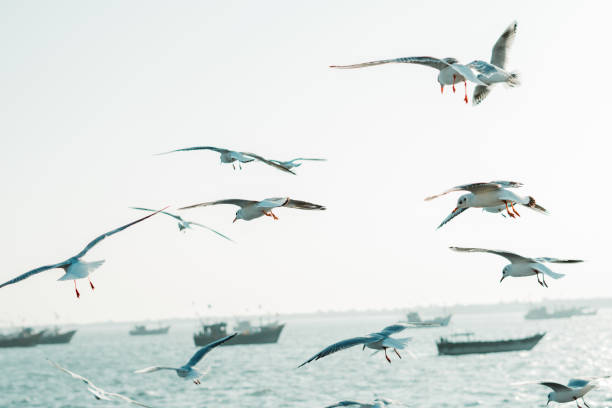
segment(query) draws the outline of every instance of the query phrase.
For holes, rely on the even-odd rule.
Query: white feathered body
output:
[[[70,264],[65,270],[65,274],[57,280],[63,281],[64,280],[75,280],[87,278],[92,272],[98,268],[105,262],[104,260],[89,262],[85,262],[77,259]]]

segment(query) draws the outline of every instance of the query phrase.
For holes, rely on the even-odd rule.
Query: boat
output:
[[[488,341],[471,341],[471,337],[472,333],[460,334],[467,337],[466,341],[450,341],[446,338],[442,338],[437,342],[437,346],[439,355],[452,355],[475,354],[502,352],[530,350],[543,338],[546,333],[539,333],[529,337],[515,339]]]
[[[154,329],[147,329],[145,325],[135,325],[133,329],[129,331],[130,336],[131,335],[154,335],[167,334],[169,330],[170,326],[158,327],[160,328]]]
[[[550,313],[548,312],[546,307],[539,307],[529,310],[524,317],[529,320],[551,319],[562,318],[568,318],[574,316],[589,316],[597,314],[597,310],[590,310],[585,307],[576,307],[561,309],[556,310]]]
[[[64,332],[61,332],[58,327],[54,327],[53,329],[49,330],[45,330],[41,338],[40,339],[39,344],[62,344],[69,343],[77,330],[72,330]]]
[[[406,315],[407,323],[423,323],[432,326],[421,326],[424,327],[437,327],[441,326],[443,327],[448,325],[451,319],[452,314],[446,315],[447,316],[442,316],[427,320],[422,320],[420,316],[417,312],[411,312]]]
[[[252,326],[249,321],[240,321],[233,330],[239,333],[239,335],[222,344],[222,346],[231,345],[258,344],[268,344],[277,342],[285,325],[274,322],[267,324],[261,324],[258,326]],[[227,323],[222,322],[211,324],[203,324],[200,332],[193,334],[194,342],[196,346],[204,346],[211,342],[228,335],[227,328]]]
[[[0,347],[29,347],[36,346],[39,342],[44,332],[45,331],[36,332],[31,328],[23,328],[22,330],[14,334],[0,335]]]

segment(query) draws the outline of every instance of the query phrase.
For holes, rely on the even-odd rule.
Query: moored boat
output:
[[[451,320],[452,314],[444,316],[440,316],[432,319],[426,320],[422,320],[420,316],[417,312],[411,312],[406,315],[407,323],[423,323],[431,326],[421,326],[424,327],[428,327],[447,326]]]
[[[252,344],[268,344],[277,342],[285,325],[277,322],[258,326],[253,326],[247,321],[240,321],[235,329],[239,334],[221,346],[229,345]],[[195,346],[203,346],[211,342],[226,336],[227,334],[227,323],[222,322],[206,325],[202,325],[202,330],[193,335]]]
[[[530,350],[543,338],[546,333],[539,333],[532,336],[523,338],[491,341],[470,341],[470,340],[458,342],[450,341],[446,338],[441,338],[437,343],[438,353],[441,355],[453,355],[476,354],[515,351]]]
[[[555,310],[555,311],[549,313],[546,307],[538,307],[536,308],[530,309],[524,317],[529,320],[551,319],[564,318],[568,318],[574,316],[589,316],[597,314],[597,310],[589,310],[584,307],[575,307]]]
[[[29,347],[36,346],[39,342],[44,332],[45,331],[35,332],[30,328],[24,328],[17,333],[5,335],[0,335],[0,347]]]
[[[69,343],[77,330],[72,330],[65,332],[61,332],[56,326],[54,329],[45,331],[40,339],[39,344],[62,344]]]
[[[147,329],[146,326],[142,325],[135,325],[133,329],[129,331],[130,336],[131,335],[154,335],[167,334],[169,330],[170,326],[160,327],[156,329]]]

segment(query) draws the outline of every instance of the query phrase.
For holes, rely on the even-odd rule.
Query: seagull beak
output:
[[[457,207],[451,212],[454,213],[458,210],[458,207]]]
[[[500,284],[506,277],[506,274],[505,276],[504,274],[500,280]]]
[[[237,219],[237,218],[236,216],[233,220],[233,223],[235,223]]]
[[[551,401],[550,399],[549,399],[546,405],[548,406]]]

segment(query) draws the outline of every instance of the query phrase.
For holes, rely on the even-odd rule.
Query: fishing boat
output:
[[[437,346],[439,355],[453,355],[476,354],[515,351],[531,350],[544,336],[547,333],[539,333],[532,336],[523,338],[491,341],[471,341],[471,337],[472,333],[466,333],[464,334],[457,334],[467,336],[466,341],[451,341],[446,338],[442,338],[437,342]]]
[[[49,330],[45,330],[41,338],[40,339],[39,344],[62,344],[69,343],[77,330],[70,330],[62,333],[58,327],[54,327],[53,329]]]
[[[147,329],[145,325],[135,325],[134,328],[129,331],[129,334],[134,336],[137,335],[156,335],[167,334],[169,330],[170,326],[158,327],[160,328],[152,329]]]
[[[442,316],[427,320],[422,320],[420,316],[417,312],[411,312],[406,315],[407,323],[423,323],[430,326],[421,326],[424,327],[432,327],[447,326],[451,320],[452,314],[446,315],[447,316]]]
[[[39,342],[44,332],[45,331],[36,332],[31,328],[24,328],[17,333],[4,335],[5,334],[0,334],[0,347],[29,347],[36,346]]]
[[[249,321],[239,321],[233,331],[240,334],[225,343],[221,345],[260,344],[268,344],[277,342],[285,325],[277,322],[273,322],[268,324],[262,324],[253,327]],[[193,334],[194,342],[196,346],[202,346],[228,335],[227,328],[227,323],[222,322],[211,324],[203,324],[200,332]]]
[[[567,318],[575,316],[589,316],[597,314],[597,310],[590,310],[585,307],[575,307],[556,310],[550,313],[548,312],[546,307],[538,307],[530,310],[528,312],[524,317],[529,320],[552,319],[563,318]]]

